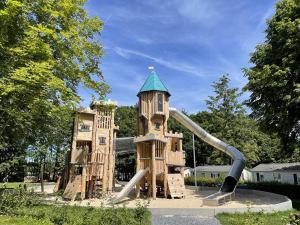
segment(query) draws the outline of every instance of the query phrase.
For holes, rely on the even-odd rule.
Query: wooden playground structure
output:
[[[204,198],[203,203],[207,205],[219,205],[234,196],[237,185],[246,162],[244,155],[239,150],[211,135],[183,113],[169,106],[170,93],[153,70],[136,96],[140,97],[137,106],[137,135],[134,139],[136,146],[136,173],[117,195],[109,199],[110,203],[119,203],[135,187],[136,198],[142,193],[154,199],[161,197],[181,198],[185,197],[184,175],[185,153],[182,148],[182,133],[168,131],[168,120],[170,115],[177,121],[207,143],[231,157],[233,161],[231,168],[219,191]],[[115,177],[115,144],[117,127],[114,123],[115,103],[110,101],[93,101],[90,108],[78,111],[75,117],[73,129],[72,148],[68,155],[65,177],[65,185],[64,198],[74,200],[79,192],[82,199],[99,197],[104,194],[113,192]]]
[[[166,88],[154,71],[152,72],[145,82],[138,94],[139,99],[138,110],[138,136],[133,139],[137,146],[136,153],[136,173],[142,172],[144,174],[137,179],[132,181],[132,187],[136,186],[136,196],[139,197],[141,191],[146,192],[149,197],[156,199],[157,195],[163,197],[184,197],[185,193],[184,180],[184,175],[185,155],[182,149],[182,141],[183,135],[179,133],[168,132],[169,104],[170,93]],[[81,195],[81,199],[99,197],[105,193],[109,193],[113,191],[114,184],[115,162],[115,147],[114,142],[116,138],[116,132],[118,128],[114,123],[114,115],[116,107],[116,103],[109,101],[94,102],[91,105],[90,109],[84,109],[77,112],[75,116],[73,130],[72,145],[71,150],[68,155],[65,177],[65,186],[64,197],[68,199],[74,200],[79,192]]]
[[[64,193],[65,198],[73,200],[76,198],[77,193],[81,193],[81,199],[88,198],[98,197],[103,193],[112,192],[114,184],[114,175],[115,155],[114,142],[118,128],[114,123],[114,115],[116,107],[116,103],[104,100],[99,102],[93,101],[91,104],[90,108],[84,109],[77,112],[74,120],[72,141],[71,150],[68,155],[68,160],[65,176],[66,185]]]

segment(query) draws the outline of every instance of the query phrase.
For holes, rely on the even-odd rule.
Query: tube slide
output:
[[[196,135],[201,139],[207,143],[220,150],[230,156],[234,161],[230,170],[219,192],[233,192],[235,189],[245,165],[246,160],[243,154],[238,150],[232,146],[229,145],[218,139],[207,132],[185,115],[181,112],[178,111],[174,108],[170,108],[170,115],[180,123]]]
[[[143,170],[139,170],[135,175],[125,186],[122,190],[122,191],[118,193],[119,194],[110,201],[114,204],[120,202],[123,198],[127,196],[129,193],[134,187],[145,175],[149,170],[149,168],[147,168]]]

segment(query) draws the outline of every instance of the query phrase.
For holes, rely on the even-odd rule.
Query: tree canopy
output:
[[[102,29],[102,22],[96,17],[89,17],[84,7],[85,1],[81,0],[70,1],[66,0],[57,1],[53,0],[8,0],[0,2],[0,146],[1,152],[9,152],[7,157],[13,161],[17,160],[14,154],[20,155],[30,146],[36,145],[48,147],[52,145],[65,143],[64,137],[70,135],[70,124],[72,113],[80,99],[76,92],[80,84],[92,89],[102,97],[109,89],[105,83],[99,67],[100,60],[103,53],[101,44],[97,41],[96,37]],[[1,168],[7,170],[10,163],[6,163],[6,168]],[[1,158],[0,163],[5,163]]]
[[[216,137],[242,151],[247,159],[247,165],[252,166],[262,162],[270,162],[278,160],[277,153],[280,149],[278,138],[274,135],[270,135],[261,130],[258,122],[248,117],[248,116],[245,112],[244,106],[239,102],[238,98],[241,94],[237,88],[229,88],[229,75],[222,75],[220,79],[212,84],[215,95],[208,97],[207,104],[208,111],[204,111],[190,115],[191,119],[197,123],[211,134]],[[199,165],[204,164],[227,164],[231,163],[231,159],[223,153],[200,140],[196,139],[195,145],[196,147],[197,153],[196,157]],[[187,165],[192,166],[192,145],[191,134],[182,127],[177,125],[174,126],[174,121],[169,124],[171,129],[178,129],[184,133],[184,148],[187,153]]]
[[[119,127],[119,131],[117,132],[117,136],[120,137],[133,137],[137,135],[137,111],[135,107],[133,106],[121,106],[116,109],[115,119],[116,121],[116,125],[120,126]]]
[[[299,144],[300,132],[300,66],[299,62],[300,58],[300,0],[282,0],[277,3],[275,15],[267,22],[266,39],[263,43],[258,45],[250,60],[253,66],[244,70],[249,81],[245,88],[252,93],[248,102],[252,110],[252,116],[258,120],[264,127],[270,131],[278,133],[283,144],[283,151],[282,157],[289,158],[294,158],[294,160],[299,160],[300,150]]]

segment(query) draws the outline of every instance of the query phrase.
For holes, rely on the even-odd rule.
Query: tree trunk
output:
[[[58,170],[59,164],[59,160],[60,148],[58,145],[56,148],[56,152],[54,165],[53,174],[52,180],[55,181],[56,181],[57,173],[59,172]]]
[[[44,157],[41,162],[40,174],[41,186],[41,192],[44,193]]]

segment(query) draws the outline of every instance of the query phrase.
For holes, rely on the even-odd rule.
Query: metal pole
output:
[[[194,139],[194,135],[193,133],[192,138],[193,149],[193,153],[194,167],[194,177],[195,187],[197,187],[197,180],[196,176],[197,174],[196,169],[196,165],[195,150],[195,144]]]

